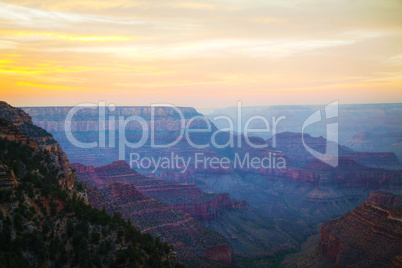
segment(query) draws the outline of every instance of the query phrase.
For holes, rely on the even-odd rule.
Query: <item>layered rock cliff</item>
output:
[[[65,120],[67,115],[73,107],[27,107],[22,109],[34,118],[35,124],[44,129],[57,132],[65,129],[64,128]],[[168,107],[154,107],[154,118],[157,131],[170,130],[172,131],[180,129],[180,125],[174,120],[180,118],[181,114],[185,120],[201,114],[191,107],[178,107],[175,109]],[[72,130],[73,132],[90,131],[100,131],[99,116],[98,106],[94,109],[94,107],[88,107],[73,113]],[[105,113],[104,113],[106,122],[104,130],[110,130],[108,122],[110,117],[114,117],[118,122],[118,117],[122,116],[127,117],[134,115],[142,117],[147,121],[151,121],[152,112],[152,108],[148,106],[137,106],[133,107],[116,107],[112,110],[105,106]],[[138,125],[129,125],[127,129],[134,129],[138,128]]]
[[[110,215],[87,204],[84,198],[84,189],[75,186],[75,181],[70,181],[60,169],[70,169],[67,159],[60,159],[61,152],[47,148],[47,144],[41,143],[42,136],[29,136],[34,132],[29,132],[25,127],[35,131],[34,134],[46,132],[34,127],[24,113],[4,103],[0,103],[0,115],[8,118],[0,117],[0,267],[125,267],[129,266],[166,267],[171,267],[169,252],[173,251],[167,244],[153,238],[148,234],[143,234],[129,223],[123,220],[119,214]],[[64,161],[67,165],[59,164]],[[53,141],[52,148],[56,145]]]
[[[368,167],[378,168],[395,169],[399,169],[401,168],[400,163],[400,161],[394,152],[355,152],[351,153],[348,153],[347,156],[355,161],[360,164],[364,165]]]
[[[130,153],[136,153],[141,158],[171,158],[172,154],[189,161],[189,165],[185,171],[183,167],[157,168],[152,163],[148,169],[132,166],[140,173],[154,179],[152,180],[137,180],[137,187],[159,183],[156,178],[173,183],[195,184],[205,192],[228,193],[233,198],[245,201],[261,215],[288,217],[301,214],[317,222],[338,216],[360,204],[368,197],[368,193],[372,190],[400,187],[400,174],[379,169],[389,163],[397,164],[392,154],[357,153],[344,146],[338,146],[341,157],[339,168],[323,167],[302,145],[301,133],[279,133],[277,137],[277,148],[256,149],[248,145],[244,137],[240,136],[242,146],[236,146],[220,149],[211,147],[200,149],[195,148],[183,139],[174,146],[167,148],[152,148],[148,140],[142,147],[134,149],[126,147],[125,158],[129,162]],[[178,115],[173,109],[158,107],[155,119],[151,120],[149,107],[116,107],[115,111],[109,111],[106,106],[105,120],[105,146],[101,148],[84,149],[73,146],[64,134],[64,122],[71,107],[35,107],[23,109],[32,115],[35,122],[42,125],[62,141],[63,148],[74,162],[78,162],[97,167],[119,160],[118,131],[115,132],[115,147],[110,147],[109,133],[109,117],[138,115],[144,118],[148,126],[155,124],[155,140],[157,144],[164,144],[174,141],[182,129]],[[99,131],[99,110],[87,108],[76,112],[72,124],[73,135],[81,142],[98,142],[103,131]],[[220,210],[195,203],[191,204],[186,203],[179,208],[199,219],[210,219],[216,216],[205,216],[206,211],[213,215]],[[194,154],[200,154],[206,158],[229,158],[230,164],[226,167],[213,168],[210,164],[196,166]],[[248,154],[251,162],[254,157],[260,159],[272,156],[270,168],[254,168],[247,165],[234,165],[236,158],[243,160]],[[327,142],[323,137],[316,138],[305,134],[306,145],[324,154]],[[211,133],[191,133],[190,138],[195,144],[205,144],[211,141]],[[133,141],[139,137],[139,124],[127,124],[125,135]],[[180,108],[186,120],[200,114],[191,108]],[[326,193],[318,189],[322,177],[328,178],[331,182]],[[220,145],[228,141],[229,133],[221,133],[215,137]],[[254,144],[265,144],[261,138],[250,138]],[[282,160],[286,168],[280,168],[274,164],[275,160]],[[117,181],[125,178],[109,177],[108,182]],[[361,168],[365,164],[378,167],[376,169]],[[350,167],[346,160],[351,159],[356,165]],[[272,138],[267,143],[272,146]],[[301,166],[304,162],[311,165]],[[182,190],[185,186],[176,186]],[[149,194],[153,191],[150,185]],[[203,124],[197,122],[196,127]],[[205,214],[197,217],[197,213]],[[96,183],[102,183],[103,178]]]
[[[214,219],[226,209],[238,208],[242,206],[248,206],[243,202],[232,200],[227,193],[217,194],[208,194],[202,191],[194,184],[182,183],[167,183],[163,180],[146,177],[136,172],[124,161],[116,161],[108,165],[95,168],[92,166],[87,166],[77,163],[72,163],[72,167],[76,170],[80,179],[94,184],[99,187],[104,186],[112,182],[121,182],[133,184],[143,195],[153,198],[161,202],[171,205],[176,209],[189,214],[197,220],[202,221],[206,221]]]
[[[391,208],[402,209],[402,197],[400,196],[385,192],[372,192],[369,197],[368,201],[372,202],[372,203]]]
[[[344,155],[352,151],[349,147],[343,146],[337,144],[331,141],[328,141],[324,138],[322,136],[318,137],[313,137],[307,133],[301,134],[303,133],[282,132],[284,133],[279,133],[269,139],[267,139],[267,143],[273,148],[284,152],[288,157],[292,161],[301,165],[305,165],[312,162],[317,159],[313,155],[308,152],[303,143],[303,139],[307,146],[314,150],[323,154],[325,153],[330,155],[336,152],[326,152],[327,142],[333,145],[328,147],[337,147],[339,155]]]
[[[399,160],[402,160],[402,132],[387,132],[383,133],[373,132],[363,131],[365,132],[359,132],[354,134],[345,144],[351,148],[357,151],[364,152],[391,152],[395,153]],[[400,117],[397,122],[395,122],[396,127],[400,127],[401,124]]]
[[[187,142],[182,141],[170,148],[151,148],[149,142],[140,148],[126,150],[125,156],[128,162],[129,153],[133,152],[148,157],[169,156],[173,153],[186,158],[193,157],[197,152],[209,157],[229,157],[231,164],[228,168],[195,168],[194,162],[190,162],[189,168],[182,173],[183,169],[174,168],[150,170],[136,169],[139,173],[149,176],[146,179],[138,175],[95,168],[119,159],[117,146],[109,148],[110,140],[106,132],[106,147],[89,149],[76,148],[67,140],[64,131],[64,120],[69,108],[51,108],[24,108],[34,116],[34,121],[42,124],[58,138],[63,140],[62,147],[75,161],[95,166],[75,168],[85,170],[82,177],[101,187],[113,182],[133,183],[139,191],[147,191],[156,198],[167,199],[163,202],[170,202],[168,196],[172,196],[179,189],[189,193],[182,196],[194,200],[196,196],[192,184],[208,193],[229,193],[230,197],[247,201],[251,209],[262,217],[281,218],[281,223],[295,228],[284,228],[298,241],[305,239],[313,228],[306,226],[306,222],[314,224],[337,217],[363,203],[372,190],[401,189],[401,172],[379,169],[393,158],[392,154],[357,153],[344,146],[337,147],[341,153],[340,164],[337,169],[321,163],[310,156],[303,146],[300,134],[283,133],[284,148],[271,148],[258,150],[248,146],[219,149],[215,148],[196,149]],[[256,232],[247,228],[247,218],[252,218],[245,209],[243,215],[247,215],[241,223],[230,224],[224,223],[225,219],[239,219],[226,213],[232,211],[223,206],[221,210],[215,206],[212,198],[207,203],[180,201],[181,209],[207,220],[203,223],[215,222],[210,225],[228,238],[232,238],[231,243],[239,248],[251,240],[259,242],[252,247],[255,253],[260,248],[268,249],[270,245],[258,238],[261,233],[255,236],[247,235],[248,240],[237,243],[240,232],[232,230],[244,230],[250,234]],[[173,141],[178,135],[181,129],[177,114],[165,114],[152,120],[147,116],[143,107],[120,107],[113,113],[107,112],[106,116],[122,115],[126,118],[135,113],[145,118],[148,124],[155,123],[157,130],[155,134],[156,142],[162,144]],[[98,111],[86,109],[76,113],[73,125],[73,135],[82,142],[99,142],[99,132]],[[235,168],[233,164],[236,153],[242,157],[248,154],[259,158],[275,154],[286,160],[286,168]],[[306,143],[315,150],[325,153],[326,141],[323,137],[317,138],[306,136]],[[139,136],[139,124],[127,125],[126,133],[134,142]],[[190,136],[196,144],[203,144],[211,140],[211,133]],[[282,237],[273,237],[266,233],[262,236],[277,244],[284,245]],[[229,133],[220,133],[219,144],[223,144]],[[196,114],[195,110],[189,111],[188,118]],[[261,144],[265,141],[258,139],[252,139],[256,143]],[[280,234],[285,233],[274,227],[274,231]],[[109,170],[121,170],[116,165]],[[242,144],[246,144],[244,137],[240,137]],[[173,182],[167,186],[162,180]],[[366,164],[377,168],[366,168]],[[171,193],[164,196],[163,191]],[[224,197],[219,203],[226,202]],[[290,244],[295,242],[290,238]],[[118,132],[116,132],[116,146]]]
[[[402,222],[401,197],[386,193],[380,192],[378,193],[372,193],[367,201],[352,211],[335,220],[324,223],[321,228],[321,235],[319,245],[320,252],[324,255],[330,257],[339,267],[390,267],[398,262],[402,254]]]
[[[179,244],[183,245],[175,250],[179,250],[179,259],[184,263],[190,264],[195,267],[200,266],[207,266],[209,263],[201,258],[194,256],[193,254],[229,265],[233,264],[232,251],[224,237],[217,233],[203,226],[189,215],[176,210],[171,206],[159,202],[142,194],[132,183],[112,182],[99,188],[94,185],[84,181],[83,183],[87,190],[90,204],[100,209],[104,206],[110,214],[117,212],[121,213],[124,218],[129,220],[143,232],[148,232],[160,237],[165,241],[172,244]],[[215,248],[219,249],[222,254],[214,255],[206,254]],[[230,258],[222,258],[221,255],[230,256]],[[188,256],[192,256],[191,261]]]
[[[59,144],[54,139],[52,135],[45,130],[33,124],[31,117],[21,109],[13,107],[4,102],[0,101],[0,117],[10,121],[14,125],[22,132],[18,132],[16,128],[5,127],[6,123],[2,123],[2,132],[1,136],[10,140],[17,141],[35,148],[35,147],[39,147],[40,149],[48,151],[49,155],[53,162],[55,167],[59,170],[60,179],[59,182],[65,189],[73,189],[76,180],[76,176],[71,169],[66,155]]]
[[[25,145],[26,145],[34,149],[39,149],[39,148],[36,141],[25,134],[15,125],[7,119],[5,118],[0,117],[0,138],[2,138]]]
[[[283,151],[292,162],[305,165],[317,160],[312,154],[308,152],[303,143],[303,137],[304,139],[305,145],[318,152],[325,153],[330,155],[335,152],[326,152],[327,143],[332,144],[332,147],[337,146],[337,155],[349,158],[360,164],[370,167],[377,168],[397,169],[400,168],[400,162],[394,151],[398,146],[394,145],[386,147],[379,147],[374,145],[379,142],[380,142],[381,138],[386,139],[386,137],[379,135],[376,141],[370,140],[365,142],[374,146],[374,147],[368,150],[359,146],[353,146],[353,149],[346,146],[338,145],[333,142],[329,141],[322,137],[313,137],[308,134],[284,132],[277,134],[266,142],[271,146],[275,145],[275,149]],[[356,134],[354,138],[356,141],[360,138],[364,139],[365,135]],[[346,143],[350,145],[355,143]],[[374,150],[375,147],[378,150]]]
[[[7,165],[3,164],[1,165],[0,166],[0,189],[15,188],[18,186],[18,182],[14,174],[13,170],[10,170],[10,169]]]
[[[294,238],[285,231],[295,227],[258,216],[249,206],[246,202],[233,200],[227,193],[215,194],[209,194],[202,191],[193,184],[183,183],[167,183],[160,179],[146,177],[132,170],[125,161],[116,161],[108,165],[95,168],[76,163],[71,164],[78,174],[79,180],[84,181],[92,204],[98,207],[107,204],[112,204],[108,209],[123,211],[134,217],[133,222],[140,220],[139,226],[145,230],[162,232],[148,218],[142,219],[147,214],[141,212],[144,208],[153,207],[152,215],[162,221],[157,224],[169,223],[171,219],[175,221],[188,222],[187,220],[179,220],[169,214],[172,209],[179,215],[183,212],[191,215],[193,219],[200,221],[205,226],[223,235],[229,243],[225,246],[208,246],[205,252],[197,253],[201,256],[209,257],[219,260],[224,260],[233,256],[241,256],[245,258],[271,256],[277,252],[294,249],[300,237]],[[182,240],[175,237],[182,232],[179,224],[176,229],[171,229],[172,233],[163,234],[172,238],[175,243],[181,243],[186,248],[191,241]],[[139,199],[138,192],[148,199],[141,199],[140,205],[132,202]],[[171,206],[161,208],[155,200]],[[95,184],[99,187],[99,191],[91,191]],[[228,245],[233,248],[235,252],[227,252]],[[105,197],[113,197],[112,201],[105,201]],[[183,225],[185,232],[190,227]],[[131,202],[130,206],[123,205]],[[113,188],[118,190],[110,192]],[[180,253],[188,256],[186,252]],[[188,235],[193,238],[193,233]],[[154,205],[144,205],[148,203]]]

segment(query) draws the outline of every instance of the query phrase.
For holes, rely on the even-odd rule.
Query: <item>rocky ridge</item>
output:
[[[319,245],[320,252],[334,261],[338,266],[343,267],[357,266],[364,267],[390,267],[399,262],[402,254],[402,198],[389,193],[380,192],[376,192],[371,194],[368,200],[352,211],[335,220],[324,223],[321,228],[321,235]]]
[[[143,232],[148,232],[156,236],[161,238],[171,244],[174,244],[180,261],[195,267],[213,265],[210,261],[217,261],[229,265],[233,264],[233,258],[223,259],[221,257],[207,254],[206,252],[217,251],[226,256],[232,256],[232,251],[224,237],[213,231],[204,227],[189,215],[176,210],[170,206],[159,202],[142,194],[133,184],[118,182],[111,182],[100,188],[83,180],[84,185],[87,190],[89,203],[95,207],[100,208],[105,207],[108,213],[112,214],[116,212],[121,213],[122,217],[128,220]],[[207,259],[200,258],[205,256]]]
[[[73,174],[67,159],[60,159],[62,151],[51,150],[48,145],[41,142],[44,136],[29,136],[34,133],[43,135],[46,131],[33,127],[24,113],[2,102],[0,102],[0,116],[7,116],[0,119],[0,267],[90,267],[133,266],[172,267],[177,264],[177,260],[169,258],[172,248],[159,240],[155,240],[148,234],[142,234],[128,222],[124,221],[118,213],[111,216],[105,212],[92,207],[86,203],[85,191],[75,184],[75,177],[69,176]],[[50,147],[55,148],[58,144],[53,140]],[[66,175],[66,169],[70,169],[71,173]],[[47,141],[52,136],[46,136]]]
[[[0,101],[0,117],[9,121],[21,131],[21,133],[17,132],[15,127],[6,131],[3,129],[2,136],[12,140],[27,144],[32,147],[37,147],[48,152],[55,166],[59,171],[59,175],[61,175],[59,182],[65,189],[71,189],[75,186],[76,177],[69,165],[69,162],[66,155],[59,144],[54,139],[52,135],[43,129],[33,124],[31,117],[21,109],[13,107],[4,102]]]
[[[129,183],[134,185],[139,192],[148,197],[156,199],[160,202],[171,205],[175,209],[189,214],[195,219],[201,221],[206,221],[215,219],[223,210],[228,209],[238,208],[242,206],[249,206],[243,201],[237,201],[230,198],[229,194],[225,193],[219,194],[209,194],[202,191],[194,184],[184,183],[167,183],[161,179],[157,179],[146,177],[138,173],[134,170],[124,161],[116,161],[108,165],[96,168],[92,166],[87,166],[77,163],[72,164],[80,179],[92,183],[98,187],[102,187],[113,182]]]

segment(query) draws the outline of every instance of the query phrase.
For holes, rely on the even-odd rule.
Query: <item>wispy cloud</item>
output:
[[[345,102],[354,102],[358,94],[362,95],[362,102],[376,100],[381,102],[394,101],[402,96],[395,96],[396,89],[400,88],[402,57],[402,4],[397,0],[350,1],[346,0],[261,1],[195,0],[175,0],[162,2],[158,0],[69,1],[55,0],[11,0],[0,3],[0,93],[18,102],[21,95],[33,96],[37,89],[63,96],[59,104],[82,97],[71,93],[79,89],[83,96],[93,97],[93,90],[100,87],[99,97],[126,105],[129,96],[136,96],[137,104],[148,104],[163,95],[164,100],[187,106],[197,105],[202,101],[208,105],[231,105],[239,99],[246,100],[251,104],[293,103],[297,101],[310,104],[312,99],[326,100],[325,94]],[[373,95],[367,96],[365,89]],[[221,96],[212,101],[214,95]]]

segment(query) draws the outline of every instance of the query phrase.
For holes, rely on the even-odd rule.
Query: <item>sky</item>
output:
[[[402,103],[402,0],[303,0],[299,1],[245,0],[146,0],[142,1],[128,0],[12,0],[0,2],[0,98],[15,106],[70,106],[86,102],[95,103],[103,101],[109,104],[134,106],[166,103],[203,109],[234,106],[241,100],[243,106],[255,106],[289,104],[326,104],[337,100],[341,103]]]

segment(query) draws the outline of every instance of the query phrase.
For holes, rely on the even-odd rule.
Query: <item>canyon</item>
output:
[[[0,102],[0,263],[0,267],[70,267],[77,266],[84,267],[138,266],[159,267],[179,264],[171,255],[173,248],[157,239],[153,239],[149,234],[144,234],[122,219],[120,213],[110,215],[87,204],[88,199],[85,190],[77,183],[75,174],[60,146],[49,133],[33,124],[29,116],[20,109],[12,107],[4,102]]]
[[[311,154],[307,150],[303,145],[302,138],[307,146],[316,151],[323,154],[326,153],[331,155],[331,152],[326,152],[327,142],[333,146],[329,145],[329,149],[337,145],[337,153],[339,156],[353,159],[357,163],[369,167],[391,169],[400,169],[400,163],[399,159],[395,153],[388,149],[383,147],[381,148],[387,151],[375,150],[377,151],[355,151],[347,146],[339,145],[322,137],[312,137],[311,135],[298,133],[283,132],[275,135],[269,139],[267,139],[267,143],[271,146],[273,146],[275,140],[275,148],[285,153],[289,160],[300,165],[306,165],[317,159]],[[377,142],[372,141],[373,144]],[[364,148],[358,147],[358,148],[362,149]]]
[[[131,169],[127,162],[120,160],[105,166],[95,168],[92,166],[85,166],[79,163],[71,163],[78,175],[79,179],[93,184],[100,188],[114,182],[128,183],[134,185],[136,189],[145,196],[155,199],[163,203],[171,205],[175,209],[189,214],[195,219],[199,221],[206,221],[215,219],[224,210],[238,208],[242,206],[247,207],[248,205],[243,201],[238,201],[231,199],[227,193],[219,194],[209,194],[202,191],[194,184],[182,183],[167,183],[161,179],[157,179],[146,177]]]
[[[311,236],[306,242],[302,244],[301,249],[298,253],[287,255],[281,265],[285,267],[366,267],[401,267],[402,241],[402,201],[400,193],[394,194],[388,192],[376,191],[370,194],[369,198],[360,205],[351,211],[346,213],[339,218],[324,222],[320,227],[320,232],[316,235]]]
[[[346,104],[338,103],[337,119],[333,122],[338,122],[339,134],[339,143],[350,146],[348,143],[356,133],[370,133],[376,136],[375,140],[371,140],[367,145],[376,147],[373,152],[384,152],[384,145],[396,140],[400,146],[400,134],[402,131],[401,117],[402,107],[401,103],[360,104]],[[323,105],[272,105],[268,106],[251,107],[243,106],[241,118],[238,115],[238,107],[232,107],[220,108],[207,115],[210,120],[215,123],[218,128],[223,128],[228,127],[224,120],[213,120],[218,116],[227,116],[231,118],[236,130],[239,122],[245,122],[254,116],[262,116],[270,123],[274,122],[273,117],[277,120],[282,119],[278,123],[276,133],[260,133],[256,132],[252,134],[268,139],[277,133],[286,132],[300,133],[302,129],[304,121],[311,115],[318,110],[324,112]],[[326,122],[323,120],[307,127],[303,133],[318,137],[326,135]],[[259,128],[265,128],[265,123],[261,120],[254,120],[252,127]],[[367,151],[359,147],[354,147],[358,151]],[[395,148],[389,147],[390,151],[396,153]],[[273,123],[270,127],[273,128]]]
[[[178,112],[167,107],[155,107],[157,113],[152,118],[148,107],[118,107],[113,111],[106,110],[106,118],[121,116],[128,118],[133,115],[141,116],[148,126],[155,125],[154,141],[160,145],[178,141],[172,147],[153,146],[148,139],[140,148],[125,147],[123,155],[119,150],[119,130],[113,128],[117,123],[107,119],[104,125],[100,124],[98,110],[82,109],[76,113],[71,125],[72,135],[81,142],[96,142],[106,145],[92,148],[81,148],[73,145],[64,131],[64,121],[70,107],[32,107],[23,109],[31,114],[35,123],[52,133],[72,161],[77,163],[73,165],[79,178],[87,188],[94,187],[92,201],[105,200],[96,205],[128,202],[114,196],[111,200],[110,193],[116,188],[125,188],[133,190],[133,197],[129,193],[127,199],[135,199],[138,193],[146,197],[168,205],[169,209],[186,215],[226,241],[220,245],[211,243],[207,245],[231,248],[232,252],[220,254],[215,258],[221,260],[230,255],[236,264],[242,258],[269,258],[279,253],[295,250],[298,244],[317,232],[316,228],[323,222],[338,217],[364,203],[372,191],[401,192],[402,181],[399,160],[395,152],[363,152],[328,141],[322,137],[314,137],[305,133],[304,138],[307,146],[324,154],[327,143],[333,143],[339,150],[338,166],[333,167],[314,158],[304,147],[301,133],[283,132],[265,140],[260,137],[249,137],[239,134],[220,132],[214,137],[218,144],[226,144],[232,136],[237,141],[233,146],[196,148],[189,141],[199,145],[206,144],[213,139],[211,132],[189,134],[190,139],[179,138],[183,125]],[[162,168],[151,164],[147,167],[130,165],[130,156],[133,152],[144,158],[168,157],[176,155],[190,161],[186,169],[181,165]],[[235,166],[236,157],[258,158],[271,157],[285,162],[284,169],[275,165],[268,167]],[[183,249],[181,254],[188,256],[211,256],[204,245],[198,250],[188,245],[194,243],[174,238],[177,247]],[[224,167],[196,166],[195,153],[211,158],[229,158],[229,165]],[[141,125],[131,121],[125,127],[125,136],[130,143],[141,140]],[[194,117],[203,116],[192,108],[178,108],[183,112],[186,125]],[[191,123],[191,128],[206,128],[206,120],[198,118]],[[123,205],[127,218],[139,203]],[[216,132],[217,128],[211,121],[211,130]],[[263,147],[251,146],[246,140]],[[126,161],[116,161],[123,156]],[[174,237],[166,232],[165,237]],[[111,210],[121,209],[111,206]],[[146,230],[145,225],[139,229]]]
[[[173,207],[143,195],[134,185],[129,183],[115,182],[110,183],[100,188],[84,181],[83,183],[87,191],[89,203],[93,206],[99,209],[105,207],[107,212],[112,214],[116,212],[121,213],[122,217],[128,220],[143,232],[151,233],[154,237],[159,237],[170,244],[173,244],[181,262],[196,267],[210,265],[214,266],[219,265],[213,261],[222,262],[227,265],[233,264],[233,258],[229,258],[223,259],[218,256],[208,255],[208,251],[217,251],[224,255],[232,256],[232,251],[224,237],[200,224],[189,215],[176,210]],[[210,258],[202,258],[206,256]]]
[[[166,238],[170,243],[182,245],[180,255],[188,256],[190,250],[200,256],[213,256],[212,251],[213,246],[206,247],[193,242],[190,238],[207,236],[206,230],[210,230],[207,237],[223,241],[221,246],[217,245],[219,249],[228,249],[232,250],[223,256],[241,256],[245,258],[271,256],[277,252],[295,249],[296,245],[302,240],[304,236],[293,237],[287,232],[286,228],[293,228],[293,232],[297,232],[298,225],[289,227],[286,222],[277,222],[272,219],[268,221],[254,212],[245,201],[238,201],[233,199],[226,193],[215,194],[202,192],[196,185],[187,183],[168,183],[160,179],[146,177],[136,172],[124,161],[116,161],[108,165],[99,167],[87,166],[77,163],[72,163],[79,180],[83,182],[89,197],[89,202],[96,207],[101,208],[105,205],[108,210],[121,212],[126,218],[130,218],[134,224],[144,231],[148,231]],[[202,238],[206,241],[201,244],[210,243],[207,238]],[[182,249],[187,245],[187,253]],[[181,261],[186,264],[186,259]],[[119,189],[117,195],[115,189]],[[201,226],[197,221],[201,222]]]
[[[367,132],[359,132],[353,135],[345,144],[349,147],[357,151],[366,152],[394,152],[398,158],[398,159],[402,159],[402,132],[389,132],[383,133],[371,132],[365,131]]]
[[[335,220],[324,223],[321,228],[321,233],[319,245],[320,253],[328,257],[341,267],[357,266],[364,267],[400,267],[402,254],[402,201],[401,197],[382,192],[376,192],[371,194],[368,200],[352,211]]]

